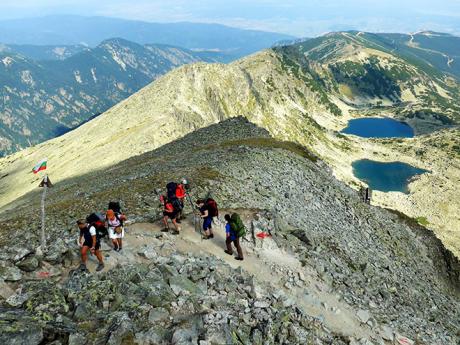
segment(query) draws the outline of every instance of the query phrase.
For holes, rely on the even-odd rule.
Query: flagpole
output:
[[[49,176],[45,175],[44,180],[43,190],[41,202],[41,214],[42,212],[41,219],[41,247],[42,251],[45,251],[46,244],[45,227],[45,218],[46,214],[45,213],[45,203],[48,185],[48,177]]]

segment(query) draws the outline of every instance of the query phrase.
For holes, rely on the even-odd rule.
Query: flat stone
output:
[[[254,302],[254,307],[259,308],[267,308],[271,305],[269,303],[262,301],[258,301]]]
[[[150,310],[148,320],[149,318],[149,322],[154,323],[168,320],[170,315],[167,309],[163,308],[159,307],[161,308],[155,308]]]
[[[356,314],[361,323],[366,323],[368,322],[370,318],[370,314],[369,311],[365,310],[359,310]]]
[[[196,294],[201,293],[201,291],[198,286],[186,277],[185,276],[177,275],[179,276],[174,276],[169,279],[169,284],[171,288],[175,295],[179,295],[183,293],[190,294]]]
[[[393,329],[385,325],[380,328],[380,333],[382,337],[384,340],[393,341],[394,339],[394,334]]]
[[[0,279],[4,279],[2,280],[7,281],[14,282],[19,281],[22,279],[22,275],[21,270],[16,267],[5,264],[1,266],[0,267]]]
[[[1,298],[6,300],[7,299],[11,296],[15,294],[14,290],[6,283],[2,280],[0,280],[0,296]]]
[[[69,339],[68,345],[86,345],[87,343],[87,339],[83,334],[77,333],[72,333],[74,334],[70,334]]]
[[[414,345],[415,343],[414,341],[406,337],[399,334],[395,334],[396,344],[401,345]]]

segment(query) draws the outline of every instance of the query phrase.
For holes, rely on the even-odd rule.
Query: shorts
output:
[[[172,212],[168,212],[164,211],[163,214],[163,216],[167,216],[168,217],[172,220],[177,218],[178,212],[176,211]]]
[[[212,228],[212,224],[213,218],[211,217],[207,217],[209,218],[204,218],[203,223],[203,230],[205,231]]]
[[[116,233],[114,228],[110,227],[109,226],[108,232],[109,238],[112,239],[119,239],[123,238],[125,234],[124,227],[122,228],[122,232],[120,234]]]
[[[95,250],[99,250],[101,246],[100,243],[100,241],[97,241],[96,243]],[[84,242],[83,245],[84,248],[85,246],[91,248],[92,248],[92,243]]]

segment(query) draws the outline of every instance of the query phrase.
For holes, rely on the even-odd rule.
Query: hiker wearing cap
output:
[[[238,235],[243,233],[241,232],[235,231],[238,227],[233,224],[234,222],[229,214],[226,214],[224,217],[227,222],[226,227],[225,225],[226,233],[226,245],[227,249],[224,252],[230,255],[233,255],[232,241],[235,246],[237,250],[238,256],[234,258],[241,261],[244,259],[242,249],[240,243],[240,237],[244,236],[245,235],[240,236]]]
[[[99,262],[96,271],[101,271],[104,267],[103,259],[102,255],[100,251],[100,241],[98,240],[95,226],[89,224],[84,220],[78,220],[77,223],[80,231],[79,244],[81,248],[81,258],[82,262],[81,267],[82,269],[87,270],[86,266],[87,260],[87,254],[90,250],[91,255],[95,254]]]
[[[214,238],[214,235],[212,229],[213,216],[210,211],[210,207],[207,204],[205,200],[201,199],[200,199],[196,201],[196,204],[200,212],[202,220],[203,220],[203,228],[204,234],[203,238],[206,239],[210,239]]]
[[[122,240],[124,236],[124,228],[123,223],[126,219],[126,215],[115,213],[112,209],[108,209],[106,213],[106,218],[108,230],[109,238],[111,239],[113,246],[114,251],[122,251]]]

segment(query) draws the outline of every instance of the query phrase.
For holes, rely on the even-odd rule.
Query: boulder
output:
[[[18,267],[23,271],[28,272],[32,272],[36,270],[39,266],[40,262],[39,261],[35,256],[31,255],[29,256],[28,256],[21,261],[17,262],[16,265]]]
[[[161,308],[155,308],[150,310],[148,318],[149,322],[153,323],[165,321],[169,319],[169,313],[167,309],[163,308],[159,307]]]
[[[194,294],[194,295],[202,293],[200,289],[197,284],[193,283],[191,280],[186,277],[182,275],[177,275],[179,276],[174,276],[169,279],[169,284],[172,290],[177,296],[181,294]]]
[[[364,310],[359,310],[356,315],[361,323],[367,323],[369,320],[371,316],[369,312],[370,311]]]
[[[7,281],[13,282],[20,281],[22,278],[22,274],[20,270],[20,269],[7,263],[2,263],[0,266],[0,279]]]
[[[32,318],[21,311],[14,310],[6,311],[0,309],[0,344],[17,345],[40,345],[44,337],[43,330]]]

